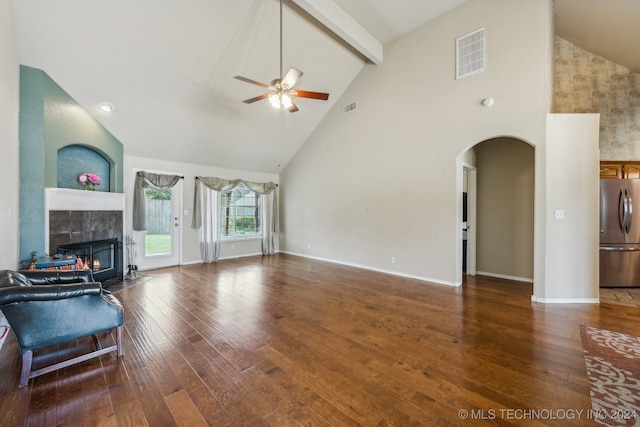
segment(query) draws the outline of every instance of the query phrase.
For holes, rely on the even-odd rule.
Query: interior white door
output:
[[[147,221],[147,230],[138,232],[137,240],[138,258],[138,270],[146,270],[179,265],[181,257],[181,221],[182,179],[171,189],[163,190],[145,189],[145,197]]]
[[[476,232],[477,192],[477,170],[475,167],[465,166],[467,173],[467,209],[466,234],[466,274],[471,275],[476,275]]]

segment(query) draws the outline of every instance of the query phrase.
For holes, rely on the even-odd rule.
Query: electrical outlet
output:
[[[391,258],[391,263],[394,264],[396,263],[396,258],[397,257],[393,256]]]
[[[555,219],[563,219],[565,218],[565,214],[564,210],[556,210],[555,213]]]

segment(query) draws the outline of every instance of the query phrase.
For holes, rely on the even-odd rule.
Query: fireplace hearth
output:
[[[65,255],[75,255],[80,258],[85,266],[91,269],[95,280],[102,283],[105,287],[123,281],[122,242],[115,238],[111,239],[107,239],[69,244],[61,245],[57,245],[57,253]]]

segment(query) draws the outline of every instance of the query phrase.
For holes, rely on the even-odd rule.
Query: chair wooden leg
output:
[[[20,388],[26,386],[28,383],[30,376],[33,357],[33,351],[29,351],[22,354],[22,367],[20,380],[19,385]]]
[[[118,349],[117,352],[117,356],[120,357],[124,355],[123,339],[123,335],[122,330],[123,328],[124,327],[120,326],[116,328],[116,344]]]

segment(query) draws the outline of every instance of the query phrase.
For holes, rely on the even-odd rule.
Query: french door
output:
[[[180,265],[181,233],[181,221],[182,179],[173,187],[165,190],[145,189],[146,218],[147,230],[139,232],[137,245],[138,255],[138,270],[146,270]]]

